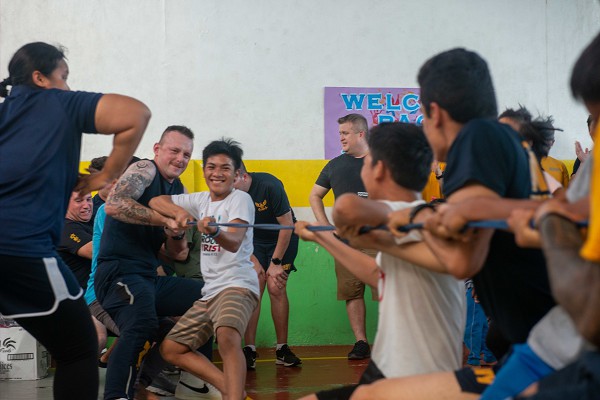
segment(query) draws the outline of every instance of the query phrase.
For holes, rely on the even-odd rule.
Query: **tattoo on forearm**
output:
[[[139,224],[150,225],[152,220],[153,211],[137,202],[145,190],[151,183],[154,178],[156,171],[152,164],[145,161],[140,161],[120,178],[109,195],[107,201],[107,205],[116,208],[117,212],[114,217],[123,222]]]

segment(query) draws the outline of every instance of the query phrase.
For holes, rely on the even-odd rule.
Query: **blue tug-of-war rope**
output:
[[[296,227],[292,225],[266,224],[253,224],[231,223],[222,223],[212,222],[207,225],[215,227],[226,227],[249,228],[268,230],[292,230]],[[506,220],[484,220],[478,221],[468,222],[464,228],[481,228],[504,229],[508,229],[509,227]],[[416,229],[423,229],[423,223],[415,223],[398,227],[398,231],[405,232]],[[363,234],[374,230],[389,230],[386,225],[375,226],[375,227],[369,225],[361,227],[359,233]],[[335,231],[335,226],[327,225],[329,226],[309,226],[305,227],[310,231]],[[578,227],[588,227],[588,221],[580,221],[576,223]],[[190,221],[187,225],[195,225],[197,221]]]

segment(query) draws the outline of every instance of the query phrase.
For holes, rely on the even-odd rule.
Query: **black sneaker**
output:
[[[302,363],[302,362],[291,350],[287,344],[284,344],[280,350],[276,350],[276,364],[281,365],[288,367],[296,366]]]
[[[348,353],[348,359],[353,360],[358,360],[365,359],[370,357],[370,346],[366,341],[360,340],[355,343],[352,351]]]
[[[255,370],[256,366],[256,364],[257,352],[252,350],[252,348],[248,346],[243,347],[243,351],[246,361],[247,370]]]

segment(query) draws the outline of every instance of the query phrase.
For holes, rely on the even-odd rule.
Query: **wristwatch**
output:
[[[278,258],[272,258],[271,261],[274,265],[280,265],[282,264],[282,260]]]

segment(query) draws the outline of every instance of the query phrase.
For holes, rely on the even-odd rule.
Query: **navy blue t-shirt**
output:
[[[159,250],[166,238],[163,226],[156,226],[133,224],[123,222],[107,214],[101,240],[98,258],[98,274],[103,267],[105,263],[115,265],[121,273],[134,273],[152,277],[156,276],[156,269],[161,263],[158,257]],[[185,190],[179,178],[170,183],[164,178],[156,167],[156,175],[150,184],[136,201],[143,206],[148,207],[149,201],[156,196],[182,194]],[[97,274],[96,285],[102,284]],[[139,160],[146,162],[155,162],[150,160]]]
[[[540,250],[532,249],[524,249],[517,246],[512,233],[496,230],[491,238],[489,252],[482,269],[473,279],[477,294],[487,316],[494,320],[505,337],[512,343],[521,343],[526,341],[529,331],[555,304],[550,291],[544,257]],[[527,199],[531,192],[528,156],[521,144],[521,140],[517,133],[508,126],[492,120],[472,120],[464,126],[451,146],[447,156],[447,165],[444,175],[443,192],[446,197],[470,183],[478,183],[492,190],[504,198]]]
[[[266,173],[248,173],[252,178],[252,182],[248,192],[252,199],[255,207],[255,224],[278,224],[277,218],[292,210],[292,222],[296,221],[282,182],[273,175]],[[277,243],[279,232],[270,230],[258,229],[254,229],[254,241],[264,243]]]
[[[97,103],[103,94],[66,91],[55,89],[41,89],[18,85],[12,88],[11,93],[0,106],[0,226],[3,232],[0,236],[0,254],[25,257],[43,257],[56,256],[55,247],[59,242],[64,219],[70,196],[78,177],[81,140],[81,132],[96,133],[95,114]]]

